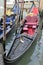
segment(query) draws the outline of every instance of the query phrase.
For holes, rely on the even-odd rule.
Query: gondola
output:
[[[14,41],[11,48],[10,49],[10,50],[7,55],[4,55],[4,60],[5,64],[9,65],[11,65],[9,64],[14,65],[15,61],[16,63],[18,59],[25,53],[26,53],[26,52],[30,47],[31,45],[37,41],[39,34],[37,33],[42,33],[38,31],[40,30],[39,27],[39,22],[40,24],[39,20],[39,16],[37,15],[29,16],[28,14],[25,19],[26,20],[22,20],[23,24],[17,31],[18,31],[18,33],[15,39],[14,40]]]
[[[4,62],[5,62],[5,65],[14,65],[15,61],[17,62],[18,59],[30,48],[31,45],[35,42],[35,39],[37,41],[38,37],[39,34],[37,34],[42,32],[39,32],[40,29],[39,30],[40,26],[39,26],[39,16],[38,16],[35,14],[35,16],[31,16],[31,17],[28,15],[28,16],[26,16],[25,20],[22,20],[23,24],[22,26],[20,26],[20,28],[17,30],[18,34],[16,36],[10,49],[10,51],[8,53],[5,54],[5,53],[3,57],[4,57]],[[8,50],[5,50],[5,52]],[[36,12],[37,14],[38,12]],[[35,12],[34,12],[35,13]],[[32,14],[33,15],[33,14]],[[7,55],[6,55],[7,54]]]
[[[20,16],[20,10],[19,12],[20,8],[16,8],[16,6],[15,8],[16,4],[11,11],[11,9],[7,9],[6,12],[6,35],[8,35],[10,31],[14,29],[16,22],[17,18],[16,15],[17,17],[16,12],[18,12],[18,22],[20,19],[19,14]],[[3,37],[3,16],[0,20],[0,41]]]
[[[14,26],[15,21],[15,17],[14,20],[14,22],[11,18],[11,16],[7,16],[6,14],[6,34],[8,34]],[[2,23],[0,25],[0,41],[3,37],[3,20]],[[1,19],[0,21],[1,23]],[[3,19],[3,18],[2,17],[2,19]]]

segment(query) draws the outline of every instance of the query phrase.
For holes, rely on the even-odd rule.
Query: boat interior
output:
[[[30,37],[28,37],[24,35],[24,36],[22,36],[15,39],[14,44],[13,44],[13,48],[11,49],[12,51],[9,52],[7,56],[9,58],[8,60],[11,59],[12,60],[18,58],[20,56],[29,48],[33,41],[33,38],[31,36],[33,36],[36,30],[38,24],[38,19],[37,16],[34,17],[34,16],[33,17],[30,17],[30,16],[29,17],[26,17],[26,21],[24,22],[23,28],[22,28],[21,34],[23,34],[25,33],[30,36]],[[27,18],[29,18],[27,19]],[[30,17],[30,18],[29,17]],[[30,37],[31,37],[31,38]],[[24,50],[25,50],[25,51]],[[14,52],[13,52],[14,51]]]
[[[39,17],[35,16],[30,17],[32,16],[27,16],[25,20],[24,26],[23,27],[21,33],[25,33],[29,35],[29,36],[33,36],[35,32],[38,25],[38,18]]]
[[[24,23],[24,24],[20,33],[20,34],[24,34],[25,32],[25,34],[31,36],[28,38],[27,38],[23,36],[21,38],[21,36],[15,39],[13,43],[12,47],[8,53],[7,56],[7,60],[10,61],[14,60],[18,58],[30,47],[34,40],[32,39],[34,38],[29,38],[32,36],[34,36],[34,34],[36,31],[38,24],[38,16],[37,15],[35,16],[28,16],[30,15],[26,16]]]

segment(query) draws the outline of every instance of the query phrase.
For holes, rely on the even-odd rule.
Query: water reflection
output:
[[[31,59],[31,62],[27,65],[37,65],[35,64],[39,65],[39,61],[41,56],[40,55],[40,50],[39,52],[40,48],[40,46],[41,45],[37,44],[32,55],[30,59]]]

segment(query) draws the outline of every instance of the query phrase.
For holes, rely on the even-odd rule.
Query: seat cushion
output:
[[[29,25],[37,25],[37,22],[27,22],[24,24]]]
[[[33,24],[32,28],[36,28],[38,26],[34,25]]]
[[[23,30],[28,30],[28,28],[24,27]]]

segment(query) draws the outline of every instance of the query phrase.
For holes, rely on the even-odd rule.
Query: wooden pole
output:
[[[15,24],[16,27],[15,32],[16,30],[16,34],[17,34],[18,22],[18,10],[16,10],[16,18],[15,16],[16,20],[16,24],[15,22],[16,26]],[[15,0],[15,4],[17,7],[18,8],[17,4],[17,0]]]
[[[4,0],[4,13],[3,24],[3,46],[5,52],[5,46],[6,34],[6,0]]]
[[[15,5],[17,2],[17,0],[15,0]]]
[[[39,10],[40,8],[40,1],[42,0],[39,0]]]
[[[19,22],[18,23],[19,19],[19,16],[18,11],[19,13],[18,9],[19,7],[19,3],[18,5],[19,0],[18,1],[17,3],[17,0],[15,0],[15,4],[17,7],[16,14],[15,18],[16,22],[15,24],[16,28],[15,30],[17,35],[18,24]]]
[[[22,0],[21,5],[21,13],[23,19],[23,14],[24,4],[24,0]]]

